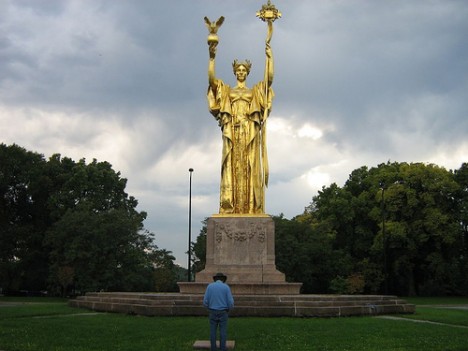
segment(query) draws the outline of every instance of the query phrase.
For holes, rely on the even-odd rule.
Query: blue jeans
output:
[[[220,347],[221,351],[226,351],[227,330],[228,314],[227,310],[222,311],[210,310],[209,316],[210,326],[210,337],[211,351],[217,351],[216,343],[217,331],[219,325],[220,343]]]

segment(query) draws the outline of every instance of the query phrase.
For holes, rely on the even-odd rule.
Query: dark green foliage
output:
[[[458,294],[468,291],[468,245],[468,163],[463,163],[459,169],[454,171],[454,178],[459,187],[458,191],[455,197],[457,203],[459,230],[460,234],[458,240],[460,252],[458,259],[459,259],[459,264],[455,267],[453,267],[454,273],[454,284],[459,288],[454,292]]]
[[[114,209],[96,213],[86,209],[81,209],[66,212],[47,234],[45,243],[50,250],[51,266],[51,282],[56,282],[62,267],[71,267],[75,277],[74,282],[75,288],[81,291],[118,290],[126,291],[131,290],[152,290],[151,282],[152,262],[144,250],[151,249],[151,238],[140,232],[141,218],[131,218],[123,209]]]
[[[47,179],[44,179],[44,170],[45,162],[41,155],[26,150],[16,145],[6,146],[0,143],[0,281],[3,288],[10,288],[18,290],[26,283],[32,290],[40,290],[44,288],[43,282],[47,279],[47,256],[42,249],[42,240],[49,223],[46,215],[47,201]]]
[[[151,260],[153,263],[154,271],[153,275],[154,279],[154,286],[151,290],[158,292],[173,292],[178,291],[177,281],[182,281],[181,277],[180,268],[174,264],[175,257],[173,256],[171,252],[164,249],[160,249],[158,250],[154,250],[150,255]]]
[[[286,274],[288,281],[295,281],[303,283],[302,291],[305,293],[318,293],[327,291],[330,279],[341,272],[347,269],[348,264],[346,255],[342,252],[333,248],[334,235],[323,226],[315,223],[311,223],[311,217],[304,215],[288,220],[281,215],[273,218],[275,222],[276,250],[276,262],[278,269]]]
[[[192,247],[193,261],[193,272],[199,272],[205,268],[206,260],[206,244],[207,224],[208,218],[204,218],[206,219],[202,223],[202,227],[198,236],[195,243],[191,243]]]
[[[107,163],[94,160],[88,164],[83,159],[77,162],[56,153],[47,162],[41,155],[27,151],[15,145],[8,146],[0,143],[0,285],[7,293],[22,290],[34,291],[47,290],[54,294],[81,293],[94,290],[174,290],[177,278],[171,253],[160,249],[153,243],[153,234],[144,230],[143,223],[147,213],[136,211],[138,201],[125,192],[126,180]],[[166,270],[162,278],[161,270]]]
[[[292,280],[304,282],[305,292],[333,292],[348,293],[359,292],[363,277],[365,293],[392,293],[404,295],[467,295],[468,257],[468,166],[465,162],[459,170],[451,172],[432,164],[412,163],[386,163],[370,169],[362,167],[352,172],[348,180],[342,188],[334,184],[322,189],[303,214],[289,221],[281,217],[276,219],[277,230],[276,251],[278,267]]]

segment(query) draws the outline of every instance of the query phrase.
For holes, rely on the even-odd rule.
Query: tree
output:
[[[340,188],[335,184],[321,190],[309,208],[313,212],[321,225],[326,224],[335,235],[333,246],[337,250],[343,250],[352,260],[352,274],[363,274],[367,291],[377,291],[377,282],[381,282],[380,291],[384,290],[383,282],[387,282],[392,292],[402,294],[418,294],[451,293],[455,286],[454,267],[459,266],[459,261],[454,257],[460,257],[457,241],[460,236],[457,215],[457,197],[459,187],[450,172],[436,165],[417,163],[388,163],[369,169],[362,167],[352,172],[344,187]]]
[[[356,281],[355,277],[363,277],[366,292],[374,292],[380,288],[381,275],[369,261],[369,248],[372,246],[376,225],[369,217],[370,205],[368,200],[369,196],[365,190],[369,188],[368,171],[365,166],[351,173],[350,179],[342,189],[334,183],[328,187],[323,187],[319,194],[313,198],[313,202],[306,208],[306,212],[314,221],[313,227],[328,238],[333,251],[334,262],[330,262],[336,269],[330,272],[322,292],[333,291],[343,293],[351,293],[356,289],[347,283]]]
[[[457,223],[459,223],[459,235],[456,245],[460,248],[457,256],[458,264],[452,268],[455,276],[455,285],[458,289],[454,289],[454,294],[463,295],[468,295],[468,281],[466,277],[468,274],[468,163],[463,163],[459,169],[453,172],[455,180],[459,186],[458,192],[456,196],[457,206]]]
[[[275,224],[275,248],[276,264],[279,270],[285,273],[288,282],[303,282],[302,291],[305,293],[321,293],[329,291],[330,280],[340,272],[343,272],[348,264],[346,255],[344,255],[338,250],[333,249],[334,232],[326,225],[319,225],[311,213],[305,213],[290,220],[286,219],[283,215],[273,217]]]
[[[155,269],[173,268],[174,257],[164,250],[159,250],[153,241],[153,234],[144,230],[143,223],[147,213],[137,211],[137,200],[125,192],[126,180],[107,163],[94,160],[88,165],[84,159],[77,162],[55,153],[47,162],[43,156],[26,150],[16,145],[7,146],[0,143],[0,284],[5,292],[21,290],[44,290],[48,288],[57,293],[66,294],[73,288],[81,292],[92,290],[153,290],[155,285]],[[157,259],[164,256],[163,266]]]
[[[44,214],[47,200],[47,182],[43,182],[45,161],[41,155],[28,151],[14,144],[10,146],[0,143],[0,280],[5,291],[11,290],[16,291],[26,286],[31,290],[42,290],[46,288],[45,282],[47,275],[47,255],[42,249],[42,242],[48,222],[48,215]]]
[[[136,290],[152,290],[151,281],[152,263],[145,251],[152,249],[150,238],[141,232],[141,218],[131,218],[124,210],[114,209],[99,213],[95,213],[84,207],[73,211],[68,211],[53,227],[48,233],[46,244],[50,248],[51,266],[50,284],[55,285],[60,285],[58,272],[64,267],[72,267],[74,274],[74,287],[80,292],[105,290],[106,291],[119,290],[123,291]]]
[[[120,173],[113,171],[109,163],[95,161],[87,165],[84,159],[75,164],[66,158],[62,160],[59,155],[54,155],[51,160],[60,185],[50,198],[51,214],[58,219],[47,233],[46,243],[50,251],[51,264],[50,284],[59,286],[58,273],[62,267],[73,267],[75,288],[80,291],[109,290],[152,290],[152,263],[148,254],[153,248],[151,235],[143,230],[143,223],[147,213],[136,211],[137,201],[125,193],[126,180],[120,177]],[[63,172],[59,173],[61,164]]]
[[[410,295],[421,294],[445,294],[449,292],[452,278],[451,270],[452,260],[457,249],[454,245],[457,235],[457,228],[454,196],[457,191],[458,186],[449,172],[443,168],[430,164],[415,163],[411,164],[401,163],[399,169],[399,179],[391,184],[385,192],[387,249],[390,279],[391,283],[398,292]]]
[[[460,225],[461,239],[463,250],[466,253],[468,253],[468,163],[463,163],[459,169],[454,171],[454,180],[458,183],[459,187],[458,193],[456,197],[458,204],[457,208],[458,212],[458,216]]]
[[[161,292],[174,292],[178,290],[177,282],[179,281],[179,276],[178,267],[174,263],[175,258],[172,254],[172,252],[162,249],[155,248],[151,254],[151,259],[153,263],[154,271],[154,291]]]
[[[208,218],[205,218],[202,222],[202,227],[199,234],[196,239],[196,241],[191,243],[191,248],[193,255],[193,272],[199,272],[205,268],[206,260],[206,246],[207,226]]]

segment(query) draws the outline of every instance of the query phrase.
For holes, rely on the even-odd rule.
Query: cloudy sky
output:
[[[187,265],[189,168],[194,168],[192,183],[192,234],[198,236],[202,219],[218,212],[221,136],[217,123],[208,112],[206,100],[208,55],[204,15],[214,20],[223,15],[226,19],[218,33],[217,75],[231,85],[235,82],[231,67],[232,59],[250,59],[253,63],[250,85],[263,78],[266,25],[254,16],[265,0],[224,1],[215,0],[0,0],[0,142],[19,145],[48,157],[55,153],[78,159],[107,161],[128,180],[127,191],[139,200],[139,209],[148,212],[145,227],[155,233],[157,245],[173,252],[180,264]],[[272,44],[275,61],[275,100],[268,126],[270,182],[266,200],[267,213],[275,215],[282,213],[289,218],[301,213],[320,188],[335,182],[341,187],[353,170],[364,165],[371,167],[387,161],[428,162],[455,169],[468,159],[468,2],[464,0],[340,0],[277,0],[273,2],[284,15],[274,25]]]

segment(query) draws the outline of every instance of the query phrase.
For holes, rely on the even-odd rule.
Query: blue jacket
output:
[[[204,296],[203,303],[204,306],[211,310],[228,310],[234,307],[234,300],[230,289],[228,285],[224,283],[220,280],[218,280],[208,285]]]

